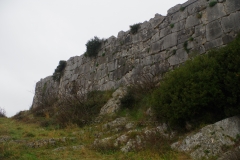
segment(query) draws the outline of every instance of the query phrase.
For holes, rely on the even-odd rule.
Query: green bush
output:
[[[191,122],[197,125],[200,123],[210,123],[226,117],[236,115],[240,113],[240,41],[240,37],[238,36],[235,41],[223,48],[214,50],[205,55],[198,56],[190,60],[186,61],[184,65],[166,74],[158,89],[156,89],[152,95],[152,105],[154,106],[157,115],[160,120],[166,121],[173,125],[180,126],[184,126],[186,122]]]
[[[62,60],[58,62],[60,63],[59,64],[55,70],[56,71],[52,74],[54,75],[52,76],[54,81],[58,81],[59,82],[63,74],[64,70],[66,66],[66,61]]]
[[[138,24],[130,25],[130,31],[132,34],[136,34],[140,28],[140,23],[136,23]]]
[[[209,4],[209,7],[211,7],[215,6],[218,2],[214,0],[215,1],[211,1]]]
[[[89,40],[86,44],[86,49],[85,56],[90,57],[96,56],[98,53],[99,49],[101,46],[101,42],[102,42],[99,38],[95,36],[93,39]]]

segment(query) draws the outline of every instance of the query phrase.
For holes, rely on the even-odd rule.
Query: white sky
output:
[[[183,3],[187,0],[95,0],[6,0],[0,0],[0,71],[1,75],[0,82],[0,107],[5,109],[8,116],[12,116],[21,110],[28,110],[32,103],[36,82],[52,74],[57,66],[60,60],[68,60],[70,57],[83,54],[86,50],[85,45],[87,41],[95,36],[102,38],[107,38],[113,35],[116,36],[120,30],[127,31],[130,25],[148,20],[158,13],[163,15],[167,15],[167,10],[179,3]]]

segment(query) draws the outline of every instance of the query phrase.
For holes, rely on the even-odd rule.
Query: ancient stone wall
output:
[[[74,83],[77,83],[80,87],[77,89],[88,91],[93,89],[102,90],[106,90],[123,86],[140,81],[146,75],[152,78],[161,78],[162,73],[182,63],[192,56],[205,53],[211,49],[223,46],[232,40],[240,30],[240,0],[219,0],[214,6],[210,7],[211,0],[190,0],[185,3],[177,5],[168,10],[167,16],[162,16],[158,14],[153,18],[148,21],[143,22],[139,31],[134,35],[129,31],[125,32],[119,31],[117,38],[113,36],[102,42],[101,48],[96,58],[92,58],[81,56],[71,57],[67,62],[67,66],[65,69],[64,74],[59,83],[53,81],[51,77],[47,77],[36,84],[35,96],[33,102],[33,107],[37,107],[42,95],[42,87],[47,84],[45,92],[50,93],[54,93],[58,92],[58,96],[66,92],[70,93]]]

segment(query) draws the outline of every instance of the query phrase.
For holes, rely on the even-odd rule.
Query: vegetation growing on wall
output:
[[[6,117],[6,113],[4,109],[0,107],[0,119],[2,117]]]
[[[89,40],[86,44],[86,53],[84,55],[88,57],[92,57],[97,56],[99,49],[101,46],[101,44],[102,40],[101,40],[97,37],[95,36],[94,38]]]
[[[140,28],[140,23],[136,23],[138,24],[130,25],[130,31],[132,34],[136,34]]]
[[[58,62],[60,63],[59,64],[55,70],[53,74],[53,76],[52,76],[54,81],[58,81],[58,83],[63,75],[64,70],[66,66],[66,61],[62,60]]]

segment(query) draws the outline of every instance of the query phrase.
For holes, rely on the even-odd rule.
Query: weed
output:
[[[175,48],[172,52],[172,55],[175,55],[176,54],[176,50]]]
[[[200,19],[202,18],[202,13],[197,13],[196,16],[199,20]]]
[[[188,41],[185,41],[183,45],[184,49],[188,54],[190,50],[188,48]]]
[[[174,24],[172,24],[168,25],[172,28],[174,27]]]
[[[102,57],[106,56],[105,55],[105,51],[103,54],[102,52]]]
[[[186,7],[181,6],[180,9],[181,13],[182,12],[184,11]]]
[[[195,38],[191,37],[190,36],[189,41],[193,41],[194,39]]]
[[[218,2],[215,0],[210,2],[209,3],[209,7],[214,7]]]

